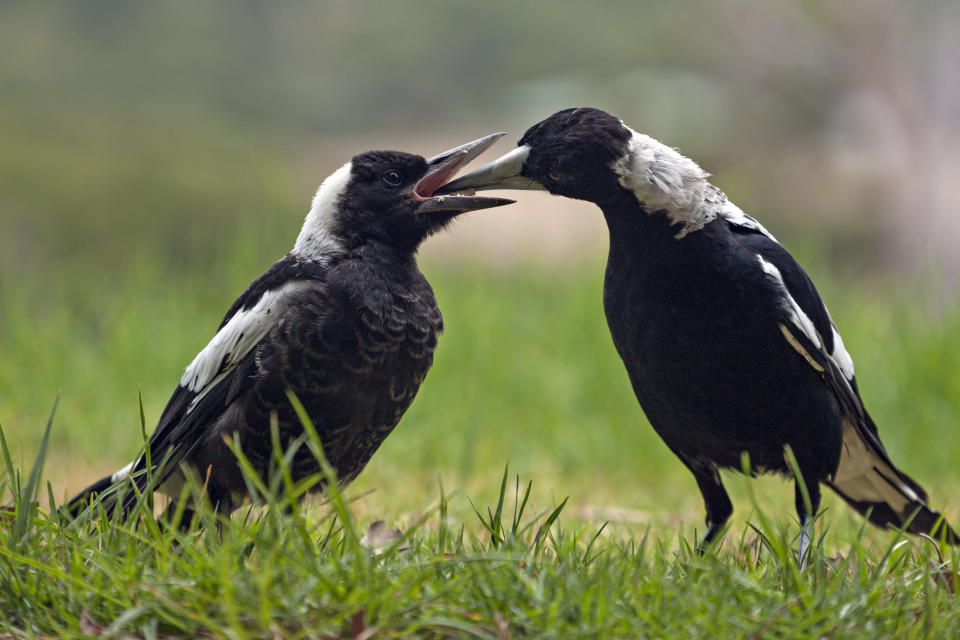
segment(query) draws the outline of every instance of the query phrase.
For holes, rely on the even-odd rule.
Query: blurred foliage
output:
[[[289,3],[98,0],[94,2],[0,2],[0,284],[52,270],[89,271],[99,277],[148,257],[175,268],[196,269],[224,258],[240,227],[254,227],[263,257],[282,253],[315,185],[333,168],[367,146],[410,145],[429,153],[431,137],[454,140],[503,128],[517,138],[526,127],[557,109],[573,105],[601,106],[696,158],[743,208],[785,233],[811,233],[839,262],[862,261],[944,271],[943,281],[960,281],[960,266],[949,246],[960,230],[951,193],[939,186],[956,181],[960,89],[953,45],[960,33],[957,3],[876,1],[772,3],[743,0],[727,3],[606,0],[592,3],[514,2],[452,3],[441,0]],[[912,207],[921,202],[926,225],[914,225]]]

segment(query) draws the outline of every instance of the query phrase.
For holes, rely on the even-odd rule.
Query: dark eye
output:
[[[383,182],[390,186],[399,186],[402,182],[402,176],[398,171],[394,170],[387,170],[382,176]]]
[[[548,175],[550,179],[557,182],[562,181],[565,177],[563,173],[556,171],[551,171]]]

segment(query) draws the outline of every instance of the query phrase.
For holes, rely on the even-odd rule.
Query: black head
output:
[[[351,160],[350,178],[340,198],[335,235],[345,239],[353,246],[372,238],[388,244],[416,247],[423,239],[447,225],[458,212],[448,211],[431,215],[420,215],[416,213],[421,201],[416,197],[416,185],[428,171],[427,161],[421,156],[395,151],[370,151],[356,156]]]
[[[530,150],[521,174],[541,184],[553,194],[600,202],[606,195],[620,191],[616,176],[611,169],[611,164],[625,155],[631,133],[620,120],[601,110],[590,108],[573,108],[558,112],[528,129],[520,140],[517,146],[528,146]]]
[[[441,195],[435,197],[434,192],[461,167],[487,148],[503,134],[494,134],[455,148],[429,159],[400,151],[371,151],[357,155],[350,162],[326,179],[317,192],[294,251],[308,256],[319,255],[339,249],[352,249],[372,239],[404,251],[414,251],[426,237],[442,229],[455,217],[463,212],[499,206],[513,202],[507,199]]]
[[[624,195],[611,165],[626,154],[632,133],[620,120],[601,110],[590,108],[573,108],[558,112],[529,128],[518,143],[518,148],[477,170],[444,186],[439,192],[448,193],[468,189],[545,189],[553,194],[600,203]]]

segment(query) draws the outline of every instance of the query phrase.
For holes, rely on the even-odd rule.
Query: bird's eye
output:
[[[394,170],[387,170],[382,176],[383,182],[390,186],[399,186],[402,182],[402,176],[398,171]]]
[[[556,171],[551,171],[548,175],[551,180],[556,181],[562,181],[565,177],[563,173]]]

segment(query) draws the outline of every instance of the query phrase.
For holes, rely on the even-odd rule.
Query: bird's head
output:
[[[463,166],[505,134],[497,133],[465,144],[428,159],[401,151],[370,151],[358,155],[326,179],[318,190],[294,250],[305,257],[319,258],[375,240],[404,251],[414,251],[425,238],[442,229],[455,217],[465,212],[510,204],[514,200],[468,195],[435,195],[435,191]]]
[[[517,148],[488,164],[443,186],[437,193],[454,193],[467,190],[504,189],[527,189],[546,190],[553,194],[590,201],[602,205],[612,202],[639,202],[647,212],[666,211],[671,222],[682,221],[695,214],[703,200],[708,175],[693,161],[654,139],[634,131],[617,118],[601,110],[590,108],[574,108],[558,112],[528,129],[519,142]]]
[[[441,193],[451,193],[458,190],[511,189],[546,190],[556,195],[600,202],[621,191],[617,176],[611,169],[611,165],[627,153],[632,133],[620,120],[601,110],[589,108],[575,108],[561,111],[530,127],[519,141],[517,148],[498,159],[444,186]]]

